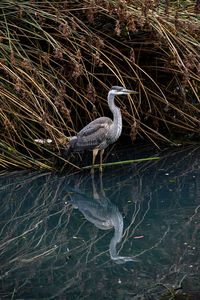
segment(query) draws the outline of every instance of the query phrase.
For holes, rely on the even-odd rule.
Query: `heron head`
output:
[[[114,86],[110,89],[109,93],[115,95],[123,95],[132,94],[136,94],[139,93],[133,90],[126,89],[120,86]]]

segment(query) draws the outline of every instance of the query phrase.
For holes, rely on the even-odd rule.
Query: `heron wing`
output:
[[[81,130],[77,135],[77,139],[76,148],[81,150],[88,149],[94,149],[94,148],[99,146],[104,140],[105,142],[106,137],[109,132],[110,125],[112,124],[112,120],[111,119],[106,117],[102,117],[95,120],[90,123]]]

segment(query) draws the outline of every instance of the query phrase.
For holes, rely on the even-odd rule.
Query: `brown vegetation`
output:
[[[69,137],[74,135],[79,129],[98,116],[109,115],[106,99],[107,92],[112,85],[122,85],[139,91],[138,99],[130,99],[124,103],[118,102],[123,114],[124,124],[123,134],[129,142],[141,137],[155,143],[157,139],[174,141],[182,135],[188,140],[198,137],[200,109],[199,87],[200,75],[200,40],[199,1],[158,1],[154,0],[136,1],[103,1],[99,0],[81,1],[14,1],[2,0],[0,6],[0,134],[0,166],[5,167],[28,167],[53,169],[55,157],[60,157],[60,152],[65,146]],[[51,144],[37,144],[35,139],[52,140]]]

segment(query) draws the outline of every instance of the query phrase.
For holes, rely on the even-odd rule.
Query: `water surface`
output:
[[[186,295],[190,295],[188,299],[200,299],[200,272],[199,267],[200,253],[200,150],[197,146],[163,151],[151,149],[137,151],[130,148],[109,157],[114,161],[157,156],[159,159],[124,165],[105,168],[102,176],[96,171],[93,178],[88,171],[65,175],[24,171],[0,172],[0,299],[171,299],[172,293]]]

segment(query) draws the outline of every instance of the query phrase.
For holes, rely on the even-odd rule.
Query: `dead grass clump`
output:
[[[109,113],[105,99],[110,86],[117,84],[136,89],[140,92],[138,99],[129,99],[129,103],[117,103],[121,106],[124,122],[124,136],[133,140],[139,137],[146,138],[155,143],[158,138],[166,141],[169,137],[173,141],[183,135],[187,139],[198,136],[200,111],[199,106],[200,57],[199,44],[200,31],[199,22],[199,2],[151,1],[103,1],[97,0],[80,2],[74,1],[61,2],[29,1],[31,2],[3,0],[0,5],[0,84],[0,136],[1,140],[0,151],[0,163],[2,167],[16,166],[55,169],[54,158],[60,156],[60,150],[66,145],[68,138],[88,122],[95,118]],[[45,141],[39,144],[34,141],[39,140]],[[49,139],[52,143],[45,143]]]

